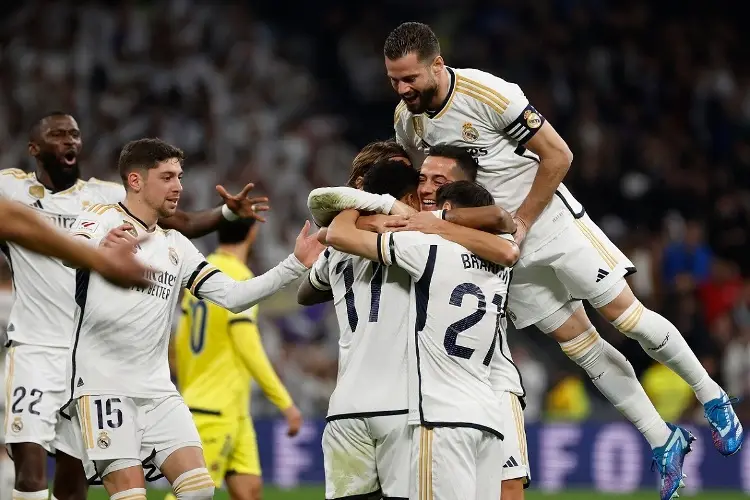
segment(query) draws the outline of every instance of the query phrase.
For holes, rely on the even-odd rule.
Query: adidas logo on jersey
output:
[[[79,378],[77,383],[77,387],[81,388],[84,384],[84,380],[83,382],[82,378]]]
[[[598,269],[597,277],[596,281],[597,283],[609,275],[609,272],[603,269]]]
[[[503,468],[508,468],[515,467],[519,466],[519,465],[516,460],[512,455],[508,460],[503,466]]]

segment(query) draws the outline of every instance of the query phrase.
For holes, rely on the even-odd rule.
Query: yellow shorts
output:
[[[249,417],[238,417],[232,418],[194,413],[193,418],[202,441],[204,456],[210,474],[217,486],[221,485],[225,476],[230,473],[261,476],[261,470],[255,432],[252,421]]]

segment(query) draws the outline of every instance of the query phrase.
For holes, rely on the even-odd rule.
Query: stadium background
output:
[[[26,155],[27,130],[37,116],[57,108],[74,113],[83,131],[84,155],[80,160],[84,175],[116,180],[115,160],[122,143],[141,136],[159,136],[183,148],[188,155],[182,208],[202,208],[219,203],[212,187],[219,182],[235,188],[250,180],[271,198],[273,208],[250,261],[256,273],[266,270],[287,255],[306,212],[305,197],[312,187],[343,183],[352,156],[365,142],[389,137],[396,99],[383,72],[382,43],[388,31],[404,19],[429,22],[438,33],[448,65],[481,68],[520,84],[530,99],[569,143],[576,156],[566,183],[610,237],[625,249],[640,270],[630,281],[642,301],[673,320],[709,370],[734,397],[750,393],[750,141],[750,77],[743,56],[749,37],[737,17],[740,2],[561,0],[511,1],[387,0],[359,4],[333,0],[215,3],[180,0],[169,2],[79,2],[29,1],[5,12],[0,21],[0,168],[33,168]],[[529,394],[528,423],[536,490],[565,491],[572,488],[605,492],[650,489],[655,485],[644,443],[550,340],[532,329],[509,334]],[[336,329],[330,305],[298,309],[292,287],[262,305],[262,332],[267,351],[310,424],[295,441],[281,436],[273,407],[257,394],[253,401],[267,482],[291,489],[288,499],[321,498],[320,491],[295,489],[299,483],[320,482],[319,431],[336,372]],[[666,418],[702,426],[702,414],[685,384],[651,362],[638,345],[599,321],[598,330],[629,357],[658,408]],[[690,458],[690,488],[750,491],[750,452],[722,460],[704,434]],[[5,268],[2,286],[6,303],[10,276]],[[742,404],[739,416],[746,422],[750,409]],[[214,243],[209,236],[199,243],[207,251]],[[732,498],[713,492],[704,498]]]

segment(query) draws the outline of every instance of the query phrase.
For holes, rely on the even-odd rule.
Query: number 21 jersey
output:
[[[340,334],[337,385],[330,399],[327,420],[407,413],[407,346],[410,276],[400,268],[388,268],[380,263],[327,248],[310,271],[310,283],[319,290],[332,290]]]
[[[409,368],[409,423],[430,426],[467,427],[480,429],[503,438],[500,404],[490,383],[491,364],[496,351],[497,334],[507,298],[510,269],[481,259],[463,247],[438,236],[409,231],[378,235],[383,265],[398,266],[408,272],[413,279],[411,295],[411,324],[409,354],[413,355]]]

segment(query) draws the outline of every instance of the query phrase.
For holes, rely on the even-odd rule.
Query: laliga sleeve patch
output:
[[[545,121],[544,117],[529,103],[521,114],[509,125],[503,131],[511,138],[520,144],[524,144],[533,137]]]
[[[94,235],[99,227],[99,222],[89,219],[78,219],[76,223],[72,228],[72,232],[78,235]]]

